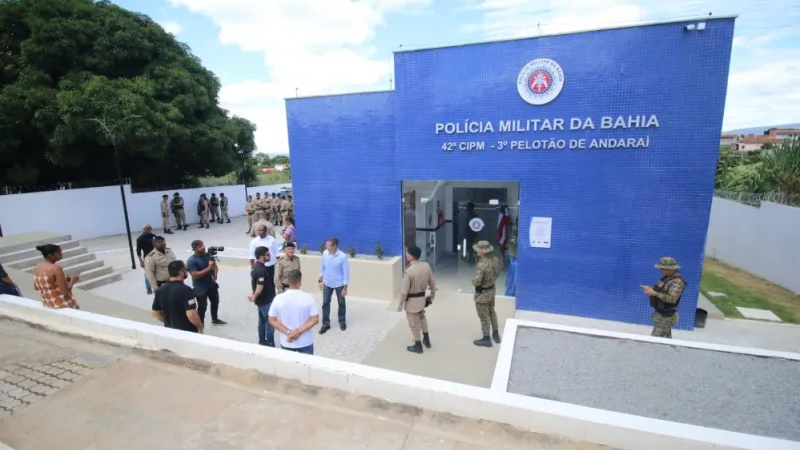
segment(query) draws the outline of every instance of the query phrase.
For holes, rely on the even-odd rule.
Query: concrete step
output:
[[[74,263],[70,267],[60,263],[60,264],[67,275],[68,274],[79,273],[83,279],[83,274],[94,269],[100,268],[104,266],[104,261],[95,259],[87,261]]]
[[[40,256],[25,259],[8,263],[7,266],[12,267],[16,269],[23,270],[28,269],[33,267],[42,260],[41,254]],[[77,247],[61,251],[63,256],[62,262],[63,261],[68,258],[73,258],[71,257],[87,254],[88,250],[84,247]]]
[[[5,255],[7,254],[30,249],[42,244],[62,242],[71,241],[72,239],[71,235],[60,235],[45,239],[33,239],[25,242],[4,246],[0,250],[0,255]],[[42,235],[42,233],[31,233],[34,234]],[[14,236],[8,237],[13,238]]]
[[[118,272],[112,272],[101,276],[87,280],[82,279],[73,287],[86,291],[118,281],[122,279],[122,274]],[[104,267],[108,269],[111,269],[111,267]],[[81,276],[83,277],[83,273]]]
[[[35,245],[27,249],[0,255],[0,264],[4,264],[8,263],[37,257],[41,257],[41,253],[35,249]],[[54,242],[61,247],[63,251],[74,248],[79,247],[80,245],[79,241],[67,241],[63,242]]]
[[[97,260],[96,255],[94,254],[87,253],[63,259],[57,263],[66,271],[68,267],[74,266],[79,264]],[[23,270],[29,274],[32,272],[34,265]],[[103,265],[101,260],[99,265]]]
[[[58,262],[58,264],[65,271],[63,272],[72,273],[67,269],[69,268],[86,263],[94,263],[98,265],[92,267],[99,267],[103,265],[103,261],[98,260],[96,255],[93,253],[85,253],[82,255],[74,256],[71,258],[65,258]],[[33,265],[24,270],[29,273],[33,272]],[[71,269],[74,271],[76,269]]]
[[[113,268],[109,266],[101,266],[80,272],[77,272],[80,276],[79,284],[83,282],[93,280],[100,277],[104,276],[113,272]],[[72,271],[67,271],[65,268],[65,272],[69,275],[76,272]]]

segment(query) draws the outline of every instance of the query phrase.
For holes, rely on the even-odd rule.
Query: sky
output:
[[[392,52],[402,48],[419,48],[613,26],[622,24],[701,16],[738,14],[723,130],[800,121],[800,9],[794,0],[356,0],[115,0],[122,7],[148,15],[181,41],[189,45],[206,67],[216,73],[222,83],[219,103],[233,114],[247,118],[257,125],[256,140],[260,153],[288,154],[288,147],[284,98],[291,97],[382,90],[391,88]]]

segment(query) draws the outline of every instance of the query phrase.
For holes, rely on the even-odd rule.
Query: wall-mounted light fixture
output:
[[[706,24],[705,22],[701,22],[696,24],[691,24],[684,26],[684,30],[687,31],[693,31],[698,30],[696,31],[701,31],[706,29]]]

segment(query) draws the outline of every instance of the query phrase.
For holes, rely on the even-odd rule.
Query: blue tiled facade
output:
[[[647,324],[651,311],[639,285],[653,283],[659,275],[652,265],[664,254],[678,258],[688,285],[681,304],[679,328],[692,329],[698,294],[725,100],[734,25],[733,19],[708,20],[705,31],[684,31],[685,22],[636,27],[399,53],[395,55],[395,91],[389,92],[286,100],[299,241],[314,249],[330,235],[341,237],[344,248],[353,245],[359,253],[370,253],[379,240],[389,256],[402,253],[401,180],[519,180],[520,204],[517,308]],[[525,65],[537,58],[546,58],[558,64],[565,80],[559,95],[542,106],[524,101],[516,83]],[[552,217],[552,248],[531,248],[528,233],[531,217]],[[535,64],[523,75],[523,86],[544,67],[551,88],[557,85],[558,67]]]

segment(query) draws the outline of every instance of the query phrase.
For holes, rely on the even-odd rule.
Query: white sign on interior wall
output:
[[[530,246],[536,248],[551,248],[552,218],[548,217],[533,217],[531,221],[529,233]]]

